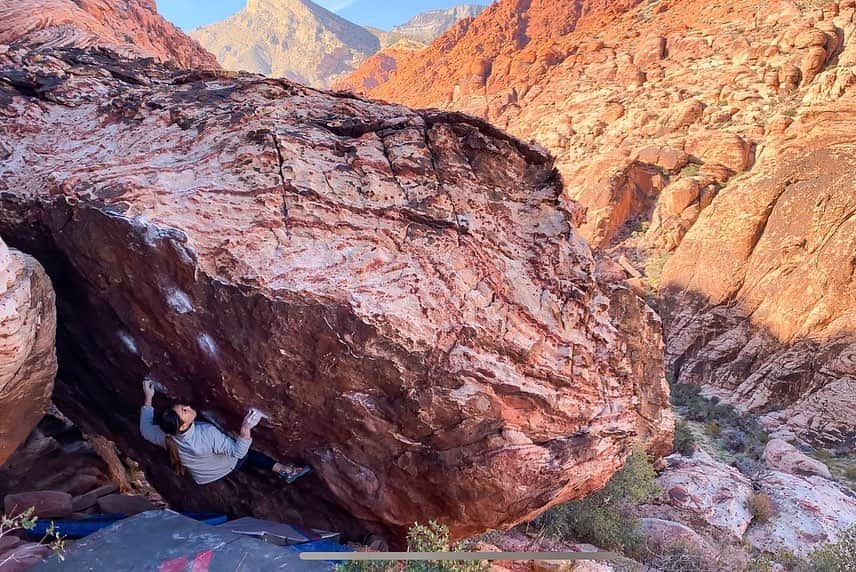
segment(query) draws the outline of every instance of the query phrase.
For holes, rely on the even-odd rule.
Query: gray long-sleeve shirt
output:
[[[176,443],[181,461],[197,484],[207,484],[222,478],[234,470],[238,460],[246,456],[253,440],[230,437],[211,424],[204,422],[194,422],[188,430],[173,437]],[[140,416],[140,431],[145,440],[165,448],[165,434],[154,422],[154,408],[147,406],[142,406]]]

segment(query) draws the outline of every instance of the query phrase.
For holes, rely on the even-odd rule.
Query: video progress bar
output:
[[[540,560],[545,561],[568,560],[582,560],[605,561],[616,560],[619,554],[612,552],[300,552],[299,556],[301,560],[319,561],[323,560],[350,561],[519,561]]]

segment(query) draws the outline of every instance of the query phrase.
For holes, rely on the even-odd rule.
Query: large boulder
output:
[[[772,471],[765,474],[759,479],[758,484],[762,491],[772,499],[775,511],[774,515],[767,523],[752,526],[745,537],[750,544],[764,551],[774,553],[784,550],[789,550],[800,556],[805,556],[822,545],[836,542],[841,532],[856,524],[856,501],[851,490],[816,475],[802,476]]]
[[[9,457],[26,438],[42,417],[50,402],[57,366],[54,344],[56,325],[56,313],[53,288],[41,265],[31,257],[10,248],[0,238],[0,465],[4,464]]]
[[[796,475],[817,475],[829,479],[831,475],[829,468],[822,462],[811,458],[797,450],[793,445],[781,439],[773,438],[767,444],[764,451],[763,458],[767,465],[772,469]]]
[[[639,299],[622,292],[617,309],[595,283],[593,256],[573,227],[582,219],[576,206],[566,202],[550,157],[469,116],[433,111],[419,111],[306,89],[287,81],[214,72],[176,72],[145,61],[124,61],[97,51],[0,51],[0,140],[10,143],[0,162],[0,231],[42,259],[57,280],[64,374],[56,392],[60,407],[88,433],[105,434],[142,463],[151,482],[178,508],[220,508],[352,531],[368,528],[401,534],[413,521],[442,520],[457,537],[530,519],[551,505],[585,495],[603,485],[637,445],[661,455],[671,447],[671,417],[658,354],[661,341],[657,322]],[[172,397],[196,405],[203,415],[227,428],[236,427],[247,407],[260,407],[270,418],[255,431],[254,447],[282,459],[303,459],[315,472],[287,488],[273,477],[243,473],[201,488],[172,474],[164,452],[143,442],[137,431],[140,380],[149,372]],[[620,328],[611,312],[631,319]]]
[[[736,469],[714,460],[709,454],[700,449],[690,458],[675,454],[666,458],[667,466],[657,479],[657,483],[663,490],[663,502],[669,505],[685,516],[685,521],[710,526],[728,534],[732,541],[740,540],[749,526],[752,516],[747,506],[748,499],[753,493],[752,482]]]

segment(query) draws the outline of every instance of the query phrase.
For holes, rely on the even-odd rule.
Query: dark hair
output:
[[[173,437],[174,435],[178,434],[181,424],[181,420],[174,409],[174,405],[171,405],[160,412],[157,421],[158,425],[165,434],[165,446],[169,456],[171,464],[175,472],[180,475],[184,475],[185,469],[181,461],[178,451],[177,445]]]

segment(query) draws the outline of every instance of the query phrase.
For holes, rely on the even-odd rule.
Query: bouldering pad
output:
[[[294,525],[247,517],[243,517],[218,526],[234,533],[259,538],[271,543],[281,545],[288,545],[320,540],[338,541],[340,533],[301,527]]]
[[[126,519],[70,545],[61,561],[55,554],[33,569],[40,572],[121,570],[125,572],[176,572],[190,570],[197,572],[221,572],[282,570],[305,571],[331,570],[331,565],[323,562],[301,561],[298,554],[261,541],[233,533],[224,528],[207,525],[168,510],[146,512]]]

